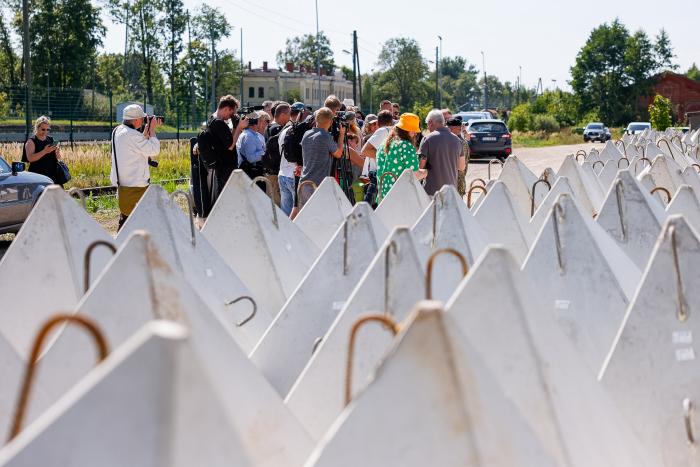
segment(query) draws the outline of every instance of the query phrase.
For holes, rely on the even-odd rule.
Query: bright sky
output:
[[[515,81],[521,65],[523,84],[534,87],[541,76],[545,88],[552,88],[556,79],[556,86],[568,88],[569,69],[593,27],[618,17],[632,31],[643,28],[652,39],[663,26],[669,33],[681,72],[686,70],[696,60],[700,66],[700,44],[697,37],[697,0],[666,0],[662,2],[646,0],[543,0],[535,1],[509,0],[478,2],[445,1],[416,3],[441,6],[435,9],[422,6],[402,8],[402,3],[361,0],[350,2],[318,0],[320,29],[328,35],[335,54],[336,63],[351,66],[352,58],[341,50],[352,50],[351,33],[354,28],[358,32],[361,72],[376,68],[377,55],[384,41],[391,37],[408,36],[418,41],[426,58],[434,61],[438,35],[442,36],[442,56],[462,55],[482,70],[482,50],[485,55],[486,71],[504,80]],[[286,38],[307,33],[315,33],[315,0],[281,0],[248,1],[236,0],[207,0],[208,5],[221,8],[234,28],[232,35],[221,43],[219,47],[240,50],[240,28],[243,27],[243,59],[259,68],[265,60],[274,68],[276,52],[283,48]],[[108,31],[105,41],[105,49],[114,52],[123,51],[124,27],[110,22],[105,16]],[[202,2],[193,0],[184,0],[187,8],[194,9]],[[415,3],[404,0],[403,6]]]

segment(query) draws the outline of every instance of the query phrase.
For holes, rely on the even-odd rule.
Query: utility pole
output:
[[[189,77],[190,75],[189,85],[191,104],[190,112],[191,116],[191,127],[197,129],[196,106],[196,99],[194,89],[194,72],[192,55],[191,38],[191,34],[190,17],[188,9],[187,11],[187,17],[188,39],[188,50],[190,70]]]
[[[353,80],[352,90],[353,100],[357,105],[357,70],[356,63],[357,46],[356,31],[353,31],[352,35],[353,43],[353,50],[352,54],[353,64]]]
[[[438,98],[439,92],[439,49],[436,45],[435,52],[435,64],[436,68],[435,73],[436,73],[435,86],[435,96],[434,100],[435,106],[437,109],[439,106],[439,96]]]
[[[316,22],[316,44],[317,52],[316,56],[317,88],[317,101],[318,105],[317,108],[321,108],[321,87],[320,64],[320,40],[319,25],[318,4],[318,0],[315,0]]]
[[[244,66],[243,53],[243,27],[240,30],[240,64],[241,68],[240,89],[240,100],[241,106],[243,106],[244,92],[244,85],[243,83],[245,70]]]
[[[211,110],[214,111],[216,110],[216,74],[215,70],[216,66],[216,57],[214,35],[214,31],[210,31],[211,37],[211,52],[212,56],[211,61]]]
[[[355,31],[353,32],[354,40],[353,44],[355,53],[354,56],[354,62],[356,62],[357,76],[358,90],[359,104],[357,100],[355,103],[361,110],[362,108],[362,81],[360,65],[359,56],[359,49],[357,40],[357,32]]]
[[[127,63],[128,53],[128,43],[129,21],[129,13],[130,15],[129,1],[127,0],[125,3],[125,30],[124,53],[124,76],[128,83],[128,75],[127,77],[128,69]]]
[[[23,14],[23,54],[26,89],[26,107],[25,111],[26,121],[26,136],[28,137],[31,125],[32,113],[31,84],[32,84],[31,75],[29,41],[29,11],[28,0],[22,0]]]
[[[482,59],[482,65],[484,77],[484,90],[483,94],[484,104],[484,110],[488,110],[488,100],[487,102],[488,97],[488,93],[487,89],[488,85],[487,80],[487,75],[485,65],[485,55],[483,51],[481,51]]]
[[[438,77],[437,75],[438,87],[438,105],[437,107],[441,109],[442,107],[442,99],[441,76],[441,71],[440,66],[437,67],[437,71]],[[439,43],[439,59],[437,63],[439,64],[441,59],[442,59],[442,37],[438,35]]]

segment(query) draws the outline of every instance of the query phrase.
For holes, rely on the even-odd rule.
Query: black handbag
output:
[[[55,178],[53,181],[57,184],[62,185],[66,183],[71,180],[71,175],[68,167],[63,161],[59,160],[56,165]]]

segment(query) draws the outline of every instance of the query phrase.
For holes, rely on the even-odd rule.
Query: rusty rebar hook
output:
[[[621,157],[617,162],[617,166],[619,170],[620,168],[620,162],[624,161],[623,160],[627,162],[627,170],[630,166],[630,160],[626,157]]]
[[[616,148],[617,146],[619,151],[620,144],[623,147],[624,155],[627,156],[626,146],[623,140],[619,139],[615,141]]]
[[[273,218],[273,225],[279,230],[279,225],[277,215],[276,205],[275,204],[270,181],[264,176],[259,176],[254,178],[251,182],[251,187],[256,185],[259,182],[263,182],[266,188],[265,191],[270,200],[272,210]]]
[[[385,329],[388,329],[395,337],[400,329],[398,324],[392,319],[384,315],[378,314],[371,314],[359,318],[353,325],[351,329],[345,373],[345,407],[352,401],[352,374],[356,336],[359,329],[365,324],[373,321],[381,323]]]
[[[76,187],[70,188],[67,192],[69,196],[74,197],[74,195],[77,195],[81,202],[83,209],[87,211],[86,201],[86,197],[83,191],[83,190],[82,190]]]
[[[378,198],[382,199],[384,198],[382,194],[382,188],[384,181],[385,177],[390,176],[392,177],[394,181],[395,184],[398,179],[398,178],[394,173],[390,171],[385,171],[380,177],[378,181]]]
[[[654,187],[650,192],[651,194],[655,194],[656,192],[660,191],[666,194],[667,198],[667,204],[671,202],[672,196],[669,190],[663,187]]]
[[[482,191],[484,195],[488,194],[488,191],[485,186],[475,185],[468,190],[467,197],[467,205],[468,209],[471,209],[471,204],[472,194],[474,190],[478,189],[482,190]]]
[[[692,414],[694,407],[691,400],[689,398],[685,398],[682,403],[683,409],[684,419],[684,423],[686,434],[688,444],[695,444],[695,441],[692,424]]]
[[[535,191],[538,184],[543,183],[548,187],[548,191],[552,190],[551,189],[551,185],[549,181],[543,178],[540,178],[533,184],[531,192],[531,217],[535,216],[534,215],[535,209]]]
[[[690,165],[695,168],[697,169],[695,170],[697,170],[699,174],[700,172],[700,164],[694,163]]]
[[[660,144],[662,141],[665,142],[669,151],[669,154],[675,162],[675,157],[673,154],[673,152],[669,142],[665,138],[661,138],[656,144],[657,148],[661,149],[660,148]]]
[[[90,279],[91,259],[92,253],[95,248],[99,246],[103,246],[109,249],[113,255],[116,254],[117,249],[115,245],[110,242],[102,240],[96,240],[89,244],[85,251],[83,264],[84,270],[83,278],[84,290],[83,294],[88,291],[90,284]]]
[[[390,254],[393,249],[394,256],[397,254],[397,246],[395,241],[391,240],[387,246],[385,253],[385,263],[384,286],[384,312],[387,316],[393,314],[390,310],[390,265],[391,263],[390,258]]]
[[[437,203],[439,198],[441,205],[441,207],[444,206],[444,199],[441,191],[439,191],[434,194],[432,205],[433,205],[432,215],[433,213],[432,220],[432,242],[431,247],[435,248],[437,244],[437,229],[438,207]]]
[[[637,174],[637,165],[641,160],[644,170],[644,161],[648,162],[649,166],[653,165],[652,164],[651,160],[645,157],[641,157],[635,161],[634,167],[635,171],[635,174]]]
[[[300,210],[310,197],[310,196],[303,200],[302,194],[302,187],[308,185],[312,186],[313,188],[311,195],[318,189],[318,185],[314,181],[310,180],[306,180],[298,184],[297,190],[297,194],[298,206]]]
[[[565,220],[565,213],[564,209],[559,202],[558,199],[554,204],[552,210],[553,221],[553,225],[555,241],[555,247],[557,255],[557,260],[560,271],[560,273],[563,273],[565,269],[564,259],[563,259],[561,239],[560,235],[559,226],[559,220]]]
[[[684,297],[685,297],[683,287],[682,277],[680,267],[680,262],[677,245],[675,226],[671,225],[668,230],[668,232],[671,238],[671,246],[673,258],[673,264],[676,277],[676,286],[678,306],[677,315],[677,319],[681,322],[686,322],[688,315],[687,304]]]
[[[599,163],[603,165],[604,168],[604,164],[605,165],[603,161],[598,160],[594,162],[593,162],[592,166],[593,170],[595,170],[596,164]]]
[[[196,246],[196,230],[194,222],[194,218],[195,216],[193,208],[193,203],[191,194],[182,190],[175,190],[169,195],[169,199],[172,204],[177,196],[184,196],[187,201],[188,207],[188,216],[190,225],[191,241],[192,246]]]
[[[576,152],[575,158],[578,163],[579,159],[579,156],[583,156],[585,162],[585,160],[587,156],[587,152],[581,149]]]
[[[623,205],[623,193],[624,187],[621,180],[619,178],[616,183],[616,197],[619,219],[620,217],[620,224],[622,235],[621,241],[625,242],[627,241],[626,222],[625,224]]]
[[[434,262],[439,255],[446,254],[450,254],[458,259],[462,268],[462,277],[465,277],[469,273],[469,268],[465,258],[458,250],[451,248],[442,248],[432,253],[427,262],[427,266],[425,279],[426,299],[429,300],[433,300],[432,291],[432,278]]]
[[[43,344],[50,331],[55,327],[65,322],[78,325],[82,327],[92,335],[98,349],[98,363],[102,362],[109,354],[108,346],[102,332],[96,324],[86,316],[65,314],[57,314],[47,320],[40,329],[34,340],[29,360],[28,360],[22,385],[15,411],[11,429],[8,439],[8,442],[15,438],[22,430],[26,410],[35,375],[39,357],[41,355]]]
[[[253,309],[250,315],[236,324],[237,327],[241,327],[247,323],[255,317],[257,312],[257,303],[252,297],[248,296],[241,296],[237,298],[227,302],[225,302],[224,306],[229,306],[239,302],[243,300],[247,300],[253,305]]]
[[[471,188],[474,186],[475,182],[481,182],[482,186],[486,187],[486,183],[483,179],[479,178],[476,178],[470,182],[469,188]]]
[[[491,168],[493,164],[500,164],[501,168],[502,171],[504,164],[503,162],[502,162],[498,159],[491,159],[488,164],[487,171],[487,175],[489,180],[491,180]]]

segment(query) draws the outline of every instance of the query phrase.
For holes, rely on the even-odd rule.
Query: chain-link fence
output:
[[[210,101],[199,96],[191,96],[179,99],[167,94],[153,94],[149,97],[146,93],[117,92],[91,89],[32,87],[28,97],[27,87],[0,87],[0,141],[17,141],[32,132],[33,121],[39,116],[44,115],[49,116],[58,132],[66,134],[69,141],[102,139],[118,121],[121,108],[129,103],[137,103],[143,106],[149,114],[161,115],[165,117],[165,124],[161,131],[165,137],[178,138],[194,134],[210,113]]]

